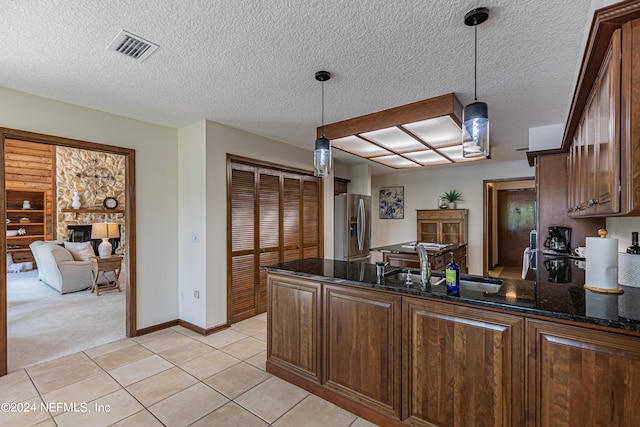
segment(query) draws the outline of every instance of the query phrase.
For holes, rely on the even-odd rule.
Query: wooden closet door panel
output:
[[[255,268],[255,258],[253,254],[245,255],[233,256],[231,262],[232,275],[231,282],[231,310],[232,314],[231,319],[232,323],[239,321],[252,316],[256,314],[256,298],[255,285],[256,281]]]
[[[259,246],[261,252],[279,250],[280,244],[280,173],[273,171],[269,171],[261,169],[258,174],[258,197],[259,205],[258,209],[259,223]]]
[[[259,277],[260,285],[257,291],[257,299],[256,304],[257,308],[257,312],[262,312],[266,311],[267,307],[267,272],[263,270],[259,270],[258,273]],[[271,265],[276,264],[280,262],[280,254],[279,250],[274,252],[268,252],[260,253],[259,257],[260,257],[259,265]]]
[[[284,261],[289,261],[301,258],[300,254],[301,238],[300,222],[301,196],[301,190],[300,177],[288,174],[284,174],[283,181],[283,190],[282,194],[283,200],[283,245]]]
[[[256,282],[258,281],[255,251],[255,217],[256,199],[255,168],[246,165],[232,164],[231,179],[231,255],[231,275],[228,279],[228,294],[230,309],[230,322],[236,322],[252,316],[256,314]]]
[[[255,245],[255,172],[250,170],[238,169],[232,168],[231,199],[231,248],[232,252],[253,250]]]
[[[280,261],[281,243],[281,216],[280,212],[281,196],[281,172],[267,169],[259,169],[258,174],[258,214],[259,230],[258,234],[259,246],[259,265],[266,265],[275,264]],[[266,272],[258,270],[259,281],[255,291],[257,313],[266,311],[267,305],[267,281]]]
[[[319,197],[320,191],[318,178],[312,177],[304,177],[303,186],[303,257],[308,258],[317,257],[319,252],[320,235],[319,228]]]

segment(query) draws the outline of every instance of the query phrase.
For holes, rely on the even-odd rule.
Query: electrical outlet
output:
[[[195,244],[196,243],[200,243],[200,234],[196,232],[192,232],[192,235],[191,242]]]
[[[199,299],[199,291],[197,290],[195,290],[193,296],[194,294],[194,298]]]

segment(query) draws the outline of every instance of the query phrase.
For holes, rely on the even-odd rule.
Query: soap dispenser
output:
[[[460,285],[460,268],[455,262],[454,256],[454,252],[450,252],[451,258],[451,262],[446,266],[445,277],[447,293],[448,294],[456,296],[459,295]]]

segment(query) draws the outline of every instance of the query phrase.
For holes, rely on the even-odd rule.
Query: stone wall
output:
[[[125,156],[89,150],[84,150],[58,146],[56,153],[57,209],[57,240],[67,240],[67,224],[90,224],[98,222],[113,222],[121,224],[124,233],[125,221],[124,214],[101,212],[92,213],[62,212],[63,209],[72,209],[73,193],[77,191],[80,197],[81,209],[104,209],[103,200],[107,197],[113,197],[118,200],[117,210],[125,209]],[[121,240],[124,246],[124,235]]]

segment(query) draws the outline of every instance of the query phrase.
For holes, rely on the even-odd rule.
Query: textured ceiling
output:
[[[452,92],[465,104],[473,101],[473,28],[463,25],[464,13],[481,5],[491,8],[490,20],[478,27],[478,99],[489,104],[493,161],[526,158],[514,148],[528,146],[528,128],[566,122],[586,34],[591,20],[589,0],[486,1],[364,0],[239,0],[193,1],[111,0],[1,0],[3,21],[0,30],[0,86],[175,128],[207,119],[312,150],[316,127],[320,125],[320,83],[313,78],[317,70],[329,70],[334,77],[325,84],[325,123],[330,123]],[[104,49],[122,28],[161,46],[144,63]],[[377,165],[373,173],[393,171]]]

